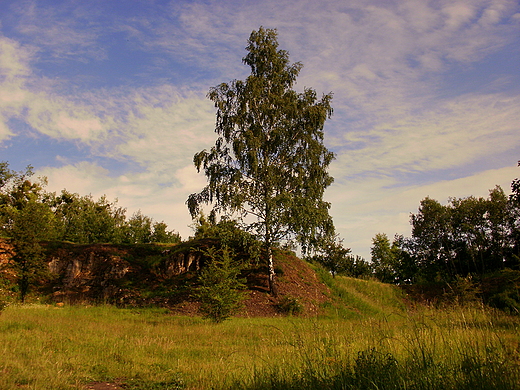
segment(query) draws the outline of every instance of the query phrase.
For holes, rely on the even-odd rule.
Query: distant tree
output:
[[[3,211],[9,208],[13,208],[21,209],[29,199],[41,201],[45,195],[44,188],[48,180],[44,177],[33,178],[34,175],[32,166],[29,165],[24,171],[17,172],[10,169],[8,162],[0,162],[0,214],[5,218]]]
[[[342,241],[336,235],[333,240],[328,240],[322,244],[318,253],[309,258],[309,260],[320,264],[331,273],[333,277],[340,273],[345,273],[350,267],[351,269],[353,260],[350,254],[350,248],[345,248]]]
[[[513,244],[513,248],[510,260],[508,266],[512,268],[520,269],[520,178],[515,178],[511,184],[511,188],[512,192],[509,197],[509,207],[510,211],[509,218],[509,224],[511,231],[511,239]],[[520,160],[517,165],[520,166]]]
[[[14,271],[17,278],[21,301],[24,302],[31,285],[46,273],[47,268],[44,262],[45,257],[41,242],[56,237],[56,226],[54,216],[49,206],[42,201],[46,195],[44,189],[46,178],[33,178],[32,166],[28,166],[25,171],[17,172],[10,169],[8,162],[1,162],[0,167],[0,217],[2,233],[10,242],[13,249],[9,265]]]
[[[0,190],[2,190],[16,173],[9,168],[9,163],[4,161],[0,163]]]
[[[418,213],[411,215],[412,233],[414,244],[414,253],[421,273],[427,279],[432,280],[439,277],[456,274],[456,269],[454,260],[454,252],[450,210],[446,207],[442,205],[436,200],[427,197],[421,201]]]
[[[274,243],[292,236],[301,244],[304,251],[316,245],[323,237],[333,233],[334,227],[328,212],[330,205],[322,199],[324,191],[334,180],[326,171],[334,156],[323,144],[323,127],[326,120],[332,113],[331,94],[325,95],[318,101],[315,90],[306,88],[303,93],[295,92],[292,87],[302,67],[301,63],[289,64],[288,52],[278,49],[277,34],[275,30],[261,28],[251,33],[247,48],[248,53],[242,61],[251,67],[251,74],[245,81],[235,80],[229,84],[224,83],[210,90],[208,96],[214,103],[217,110],[216,127],[217,141],[210,151],[204,150],[194,155],[194,163],[199,171],[203,168],[209,183],[200,193],[192,194],[187,201],[192,217],[198,216],[202,204],[214,203],[213,213],[223,213],[228,216],[251,217],[255,220],[247,226],[263,240],[269,271],[269,286],[272,293],[276,296],[276,288],[272,249]]]
[[[469,274],[481,274],[502,269],[506,266],[515,267],[518,263],[515,259],[516,244],[515,239],[517,232],[514,221],[516,220],[514,208],[501,188],[498,186],[489,192],[489,198],[477,198],[472,196],[465,198],[450,198],[448,204],[443,206],[438,202],[429,198],[423,200],[417,214],[412,214],[411,220],[412,224],[412,251],[415,258],[419,273],[424,277],[430,279],[437,277],[447,281],[452,280],[456,275],[465,276]]]
[[[236,259],[240,259],[244,264],[247,262],[255,264],[259,262],[261,257],[262,243],[252,234],[241,228],[237,222],[233,220],[223,219],[218,222],[201,214],[194,226],[195,234],[194,239],[206,239],[215,240],[215,248],[225,248],[223,247],[233,248]]]
[[[396,259],[389,239],[387,235],[383,233],[379,233],[372,239],[371,256],[371,260],[374,276],[383,282],[390,283],[394,283],[396,275]]]
[[[510,200],[511,201],[515,203],[520,204],[520,179],[518,178],[517,178],[512,181],[511,186],[512,192],[509,198]],[[520,166],[520,161],[518,161],[518,166]]]
[[[126,224],[125,235],[124,242],[133,244],[138,243],[150,243],[152,240],[153,231],[152,233],[152,224],[153,222],[151,218],[146,216],[139,210],[133,214]]]
[[[180,243],[181,239],[180,234],[176,232],[168,230],[167,224],[163,222],[153,222],[153,232],[151,238],[152,242],[159,243]]]
[[[342,272],[344,275],[356,278],[364,278],[372,276],[372,271],[370,263],[362,257],[358,255],[349,255],[348,257],[349,261],[346,267]]]
[[[113,202],[108,201],[107,197],[103,196],[96,200],[91,195],[83,196],[63,190],[59,196],[54,195],[50,202],[61,225],[61,239],[78,243],[86,244],[93,243],[119,243],[123,241],[124,237],[124,229],[126,222],[126,209],[117,206],[117,201]]]
[[[245,288],[244,281],[239,278],[241,267],[239,262],[234,261],[232,251],[225,247],[221,249],[209,248],[205,255],[209,257],[210,261],[201,272],[198,279],[199,285],[194,294],[201,304],[200,310],[204,317],[208,318],[217,323],[221,322],[228,318],[239,310],[245,297],[244,292],[240,291]]]
[[[417,277],[418,269],[415,257],[412,255],[413,251],[413,245],[412,240],[401,235],[396,234],[392,243],[391,249],[394,265],[393,274],[394,272],[394,283],[399,284],[410,284],[415,282]]]

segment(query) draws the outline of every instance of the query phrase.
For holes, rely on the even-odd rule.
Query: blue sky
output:
[[[304,64],[295,88],[313,87],[319,94],[333,92],[334,115],[325,125],[325,144],[338,156],[329,169],[336,182],[325,192],[339,233],[353,253],[369,258],[371,239],[378,233],[410,235],[409,217],[426,195],[445,203],[449,197],[484,196],[498,184],[508,193],[510,182],[520,174],[516,164],[520,157],[520,6],[518,1],[502,0],[429,1],[423,0],[289,0],[195,1],[113,0],[1,0],[0,5],[0,161],[8,161],[13,169],[22,170],[28,163],[49,180],[48,190],[107,196],[128,209],[129,215],[137,210],[167,224],[186,238],[192,233],[185,199],[205,185],[204,177],[197,174],[191,160],[195,153],[214,144],[215,111],[206,94],[211,86],[247,77],[250,69],[241,63],[249,34],[261,26],[278,29],[280,48],[290,51],[290,61]]]

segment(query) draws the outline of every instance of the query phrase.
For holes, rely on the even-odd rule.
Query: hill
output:
[[[210,240],[201,240],[174,245],[145,244],[141,245],[118,245],[104,244],[82,245],[60,242],[45,243],[49,271],[48,277],[40,281],[35,292],[49,302],[80,303],[108,303],[126,307],[151,306],[166,307],[179,314],[195,315],[198,310],[198,303],[192,297],[190,293],[197,280],[197,274],[207,260],[200,249],[215,244]],[[295,313],[305,316],[332,314],[352,318],[368,314],[385,313],[402,307],[402,296],[396,287],[376,282],[338,276],[334,279],[325,271],[300,259],[289,251],[275,250],[275,259],[279,296],[274,297],[268,293],[267,271],[264,265],[254,264],[244,270],[243,275],[247,281],[247,297],[239,316],[258,317],[269,317]],[[3,279],[13,281],[13,275],[4,270]],[[4,254],[0,259],[5,264],[9,258]],[[9,248],[3,242],[4,251]]]

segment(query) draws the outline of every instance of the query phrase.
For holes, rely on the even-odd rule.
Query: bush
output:
[[[485,302],[491,306],[495,307],[511,314],[520,314],[520,271],[508,269],[505,269],[489,275],[483,278],[482,285],[483,293]]]

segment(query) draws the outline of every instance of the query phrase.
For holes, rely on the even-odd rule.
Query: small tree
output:
[[[194,164],[199,171],[203,169],[209,182],[202,192],[190,195],[187,203],[193,218],[199,214],[201,204],[213,203],[213,213],[222,213],[229,216],[250,217],[248,228],[262,238],[267,259],[270,291],[276,296],[275,273],[272,252],[273,244],[283,239],[294,238],[301,244],[304,251],[317,245],[326,236],[333,234],[334,227],[328,212],[330,204],[322,200],[324,191],[334,180],[326,171],[334,156],[323,144],[323,125],[332,113],[331,103],[332,95],[327,93],[319,101],[314,90],[306,88],[303,93],[295,92],[292,87],[302,67],[301,63],[290,64],[287,51],[278,49],[277,31],[261,28],[251,33],[243,62],[251,67],[251,75],[244,81],[236,80],[229,84],[223,83],[209,91],[208,97],[213,101],[217,110],[216,127],[217,141],[210,151],[204,150],[194,155]]]
[[[43,188],[46,184],[46,177],[31,179],[33,175],[32,167],[28,166],[25,171],[19,172],[10,170],[7,162],[1,162],[0,167],[0,216],[1,230],[8,237],[13,248],[10,264],[17,277],[21,301],[24,302],[30,287],[34,282],[47,273],[47,268],[45,264],[45,254],[40,242],[56,237],[56,227],[54,215],[49,205],[43,201],[46,195]]]
[[[142,214],[140,210],[133,214],[126,224],[125,235],[124,241],[131,244],[140,243],[148,243],[152,241],[152,224],[153,222],[151,218]]]
[[[45,262],[45,254],[41,245],[41,241],[53,238],[55,234],[54,221],[54,216],[49,206],[31,198],[21,209],[11,208],[10,213],[10,224],[7,232],[10,236],[14,252],[12,259],[12,266],[17,275],[21,302],[24,302],[31,285],[41,277],[47,275],[47,268]]]
[[[206,254],[211,260],[202,271],[198,280],[200,284],[195,293],[195,297],[201,302],[200,310],[204,317],[208,318],[216,323],[220,323],[235,313],[242,305],[244,294],[241,290],[245,287],[244,281],[238,278],[241,271],[240,265],[233,261],[232,253],[227,247],[219,250],[213,248],[209,248]]]

